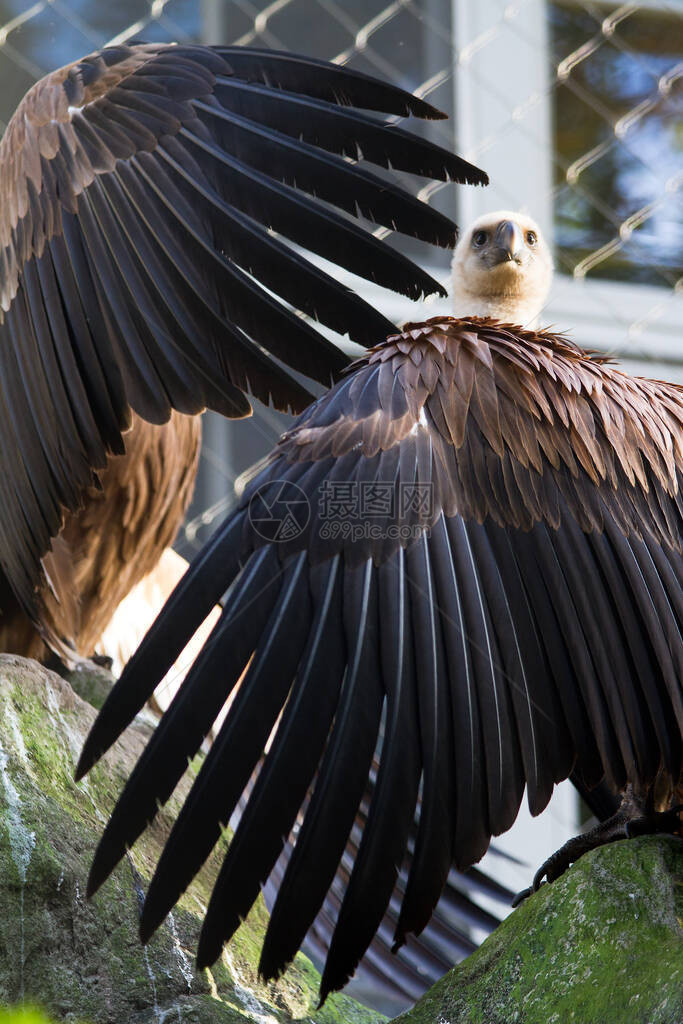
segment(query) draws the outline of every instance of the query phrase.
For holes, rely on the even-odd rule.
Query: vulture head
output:
[[[508,211],[497,211],[480,217],[463,233],[455,251],[452,265],[454,313],[459,316],[487,316],[526,327],[535,327],[550,287],[553,271],[552,256],[537,224],[527,215]]]

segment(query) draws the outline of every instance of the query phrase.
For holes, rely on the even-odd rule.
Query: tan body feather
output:
[[[110,457],[101,477],[102,490],[93,487],[86,493],[81,511],[66,516],[65,524],[44,564],[54,591],[45,590],[43,598],[48,628],[79,655],[89,656],[120,602],[156,565],[164,549],[172,544],[191,499],[197,470],[201,432],[201,419],[173,413],[167,425],[155,426],[134,415],[132,429],[124,435],[125,455]],[[4,584],[1,590],[0,650],[42,659],[49,653],[42,638]]]

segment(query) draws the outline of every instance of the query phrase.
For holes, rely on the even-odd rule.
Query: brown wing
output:
[[[415,297],[439,286],[409,261],[353,221],[358,213],[436,244],[453,244],[455,226],[412,196],[344,157],[362,152],[367,161],[437,177],[484,181],[486,176],[452,154],[344,105],[438,117],[432,108],[397,89],[334,66],[282,54],[226,48],[147,46],[108,48],[46,77],[31,90],[11,121],[0,147],[0,464],[5,489],[0,516],[0,563],[22,606],[39,622],[40,563],[61,527],[64,508],[74,512],[110,453],[123,452],[121,435],[130,423],[130,407],[152,423],[167,421],[172,408],[193,415],[208,405],[232,417],[250,413],[246,391],[281,408],[303,408],[311,396],[285,367],[325,383],[347,361],[338,349],[298,315],[299,311],[362,342],[386,330],[388,321],[287,243],[292,242],[368,278]]]
[[[167,424],[151,425],[134,414],[131,428],[125,435],[125,454],[110,457],[101,476],[101,487],[88,489],[78,512],[67,514],[63,528],[43,562],[49,583],[43,596],[43,627],[53,639],[53,644],[68,661],[72,653],[88,657],[94,653],[96,643],[122,600],[156,565],[164,550],[173,543],[193,494],[201,436],[201,419],[173,412]],[[0,650],[44,660],[49,651],[42,636],[18,604],[2,576],[4,600],[0,599]]]
[[[534,334],[486,320],[445,319],[414,325],[374,350],[301,417],[178,587],[114,689],[86,744],[78,770],[83,773],[125,727],[219,595],[230,586],[221,620],[131,776],[102,838],[91,870],[90,891],[98,887],[170,793],[245,666],[249,668],[166,845],[147,895],[140,931],[148,937],[192,879],[228,820],[276,722],[277,728],[216,883],[200,940],[198,961],[209,964],[249,910],[313,786],[271,917],[260,966],[266,977],[277,975],[294,954],[327,896],[366,789],[382,723],[383,733],[373,798],[337,921],[322,981],[322,995],[344,984],[367,947],[390,901],[420,795],[419,825],[395,934],[397,945],[426,925],[454,863],[461,868],[481,858],[491,838],[513,824],[526,786],[532,814],[544,809],[555,783],[571,774],[590,788],[606,776],[613,788],[652,783],[660,770],[677,780],[681,764],[683,645],[682,555],[683,391],[672,385],[631,378],[552,334]]]
[[[470,868],[465,873],[452,869],[431,918],[419,936],[411,935],[399,951],[394,949],[394,936],[409,875],[418,827],[420,804],[418,799],[414,823],[407,844],[407,853],[389,904],[379,927],[355,972],[348,994],[391,1018],[406,1010],[446,973],[453,965],[469,956],[500,923],[509,910],[515,894],[479,868]],[[337,871],[302,945],[302,951],[311,958],[318,969],[323,970],[346,887],[357,855],[374,790],[379,764],[375,756],[369,775],[369,780]],[[285,875],[297,833],[305,814],[305,804],[294,827],[291,841],[287,842],[263,889],[266,905],[271,911]],[[251,791],[248,786],[240,801],[240,808],[246,804]],[[492,851],[505,861],[508,856],[492,846]],[[231,827],[237,827],[239,815],[233,817]],[[488,909],[481,905],[482,897]]]

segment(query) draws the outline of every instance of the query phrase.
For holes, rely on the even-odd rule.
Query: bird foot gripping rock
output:
[[[659,835],[612,843],[586,854],[551,885],[545,885],[504,921],[475,954],[454,968],[409,1011],[395,1020],[395,1024],[474,1024],[561,1024],[572,1021],[582,1024],[678,1024],[683,1018],[683,840]]]
[[[515,908],[533,893],[538,891],[544,880],[551,883],[558,878],[583,855],[608,844],[638,836],[665,834],[683,836],[680,814],[683,809],[683,804],[664,811],[654,811],[645,801],[635,798],[629,785],[617,812],[585,833],[569,839],[562,847],[545,860],[535,874],[532,885],[518,893],[512,903]]]

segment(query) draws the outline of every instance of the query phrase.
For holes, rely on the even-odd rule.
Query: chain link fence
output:
[[[681,185],[683,4],[680,0],[647,0],[619,5],[601,0],[289,0],[122,0],[109,4],[87,0],[0,0],[0,127],[4,127],[22,96],[41,75],[106,44],[133,40],[231,43],[277,47],[333,60],[385,78],[427,99],[448,114],[450,120],[410,126],[486,169],[492,180],[487,191],[430,183],[421,196],[464,225],[477,214],[503,207],[531,212],[553,244],[557,274],[544,318],[583,344],[615,353],[633,371],[683,381],[683,306]],[[207,414],[198,491],[177,547],[190,558],[234,502],[239,475],[274,444],[288,419],[259,407],[251,420],[229,423]],[[518,846],[533,863],[560,846],[577,825],[572,795],[557,799]],[[355,279],[353,284],[396,322],[449,311],[447,300],[419,307]],[[395,243],[447,283],[450,253],[429,251],[413,240],[397,239]],[[529,879],[505,879],[514,888]]]
[[[527,210],[553,244],[557,274],[544,319],[588,347],[603,349],[623,359],[631,371],[683,381],[683,282],[681,185],[683,0],[646,0],[618,5],[612,0],[293,0],[122,0],[109,4],[87,0],[0,0],[0,129],[4,127],[23,94],[41,75],[104,45],[136,40],[234,43],[282,48],[333,60],[385,78],[427,99],[448,114],[450,120],[410,126],[488,170],[492,184],[484,191],[437,183],[424,187],[422,197],[464,225],[476,215],[499,208]],[[252,420],[229,423],[208,413],[196,496],[177,548],[189,558],[233,504],[240,474],[272,447],[288,420],[270,409],[257,408]],[[530,832],[527,819],[514,827],[521,840],[500,845],[535,863],[561,845],[577,826],[574,793],[564,788]],[[447,300],[426,304],[423,309],[349,277],[349,281],[396,322],[449,311]],[[394,242],[447,284],[451,254],[431,251],[412,240],[396,238]],[[528,876],[512,874],[503,880],[517,889],[528,882]]]

